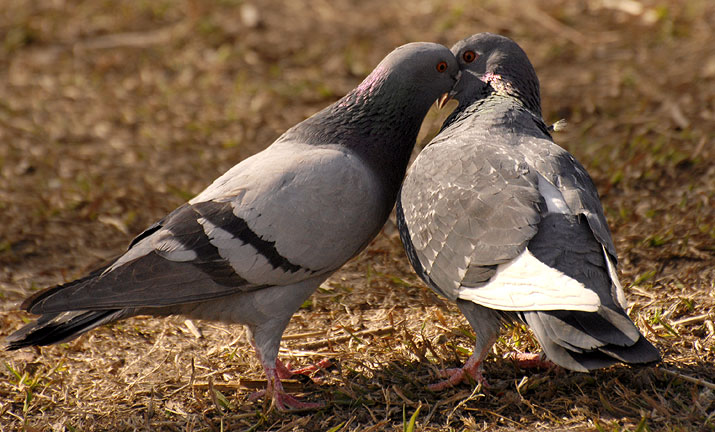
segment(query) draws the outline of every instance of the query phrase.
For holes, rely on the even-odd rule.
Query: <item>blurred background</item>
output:
[[[598,186],[620,257],[621,277],[632,305],[631,316],[664,353],[666,364],[684,368],[681,373],[712,381],[715,287],[715,2],[704,0],[377,1],[181,0],[131,1],[0,0],[0,324],[3,336],[23,324],[16,302],[40,288],[79,277],[121,252],[135,234],[195,194],[238,161],[266,147],[286,129],[346,94],[392,49],[409,41],[434,41],[448,46],[473,33],[488,31],[508,35],[525,49],[540,76],[545,121],[568,120],[568,127],[554,138],[586,166]],[[204,329],[214,335],[173,352],[188,336],[177,329],[184,321],[130,320],[128,325],[96,330],[82,344],[0,355],[7,367],[0,388],[0,425],[31,430],[167,428],[210,430],[224,424],[260,430],[350,430],[402,428],[402,406],[410,413],[425,405],[418,420],[426,431],[463,427],[527,431],[536,424],[589,429],[599,425],[685,428],[712,424],[715,408],[712,387],[674,385],[670,375],[645,375],[622,368],[605,375],[602,386],[559,378],[550,396],[524,395],[505,384],[504,392],[464,404],[456,415],[448,415],[470,393],[465,386],[448,395],[460,397],[438,406],[439,396],[425,392],[423,382],[409,383],[408,376],[431,373],[424,360],[446,351],[445,360],[457,365],[471,349],[466,323],[425,289],[407,265],[393,226],[389,223],[370,248],[338,274],[301,311],[288,332],[301,333],[319,323],[329,332],[391,328],[400,335],[333,348],[367,390],[360,397],[374,402],[369,408],[347,402],[304,417],[257,417],[243,390],[224,390],[229,403],[221,409],[203,388],[176,390],[188,382],[194,362],[229,374],[248,370],[262,378],[239,328]],[[535,348],[524,330],[512,329],[496,349]],[[436,133],[447,110],[429,114],[417,148]],[[497,383],[522,379],[522,374],[495,361],[491,367]],[[162,350],[175,356],[171,391],[161,370]],[[146,352],[148,345],[157,351],[137,364],[115,364]],[[423,352],[430,338],[440,336],[438,353]],[[402,380],[395,378],[393,366],[409,371]],[[404,339],[414,332],[423,334],[411,346]],[[108,369],[117,375],[100,390]],[[344,382],[329,387],[346,393]],[[414,321],[415,309],[427,312]]]

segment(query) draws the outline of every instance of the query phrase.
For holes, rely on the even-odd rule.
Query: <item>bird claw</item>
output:
[[[468,361],[462,368],[453,368],[440,370],[437,375],[441,378],[446,378],[445,380],[429,385],[428,389],[432,391],[441,391],[445,389],[453,387],[465,381],[471,382],[475,382],[486,388],[490,387],[487,381],[483,376],[480,367],[481,363],[472,364]]]
[[[273,403],[278,411],[284,412],[289,411],[302,411],[323,408],[326,404],[322,402],[304,402],[297,398],[281,390],[277,390],[273,392]],[[262,390],[250,394],[248,397],[248,401],[254,402],[266,395],[267,391],[266,390]]]
[[[326,403],[320,402],[304,402],[291,395],[281,391],[274,393],[273,400],[277,409],[282,412],[289,411],[298,411],[318,409],[324,407]]]
[[[312,365],[297,369],[290,369],[290,364],[281,362],[280,360],[276,360],[276,370],[277,376],[281,379],[285,379],[293,377],[295,375],[305,376],[315,383],[320,383],[322,379],[311,375],[315,373],[333,367],[334,365],[333,361],[329,359],[324,359]]]
[[[536,368],[541,369],[553,369],[558,366],[549,360],[547,360],[543,353],[527,353],[511,352],[504,355],[504,358],[512,360],[519,368],[530,369]]]
[[[266,392],[266,389],[251,393],[248,398],[249,401],[254,402],[261,398],[261,397],[265,396]]]
[[[304,402],[293,396],[281,390],[281,391],[274,390],[272,400],[277,410],[282,412],[293,411],[298,411],[318,409],[324,407],[326,403],[318,402]],[[254,402],[263,397],[267,394],[267,390],[260,390],[249,395],[248,400]]]
[[[266,367],[267,386],[265,390],[252,393],[249,397],[249,401],[255,401],[262,397],[270,398],[274,407],[279,411],[283,412],[288,411],[301,411],[321,408],[326,405],[321,402],[304,402],[284,391],[280,376],[286,372],[290,373],[290,371],[285,365],[276,360],[276,367]]]

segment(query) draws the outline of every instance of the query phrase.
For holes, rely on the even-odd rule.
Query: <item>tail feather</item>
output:
[[[44,300],[56,293],[64,289],[76,287],[91,283],[109,266],[107,265],[92,272],[86,276],[68,283],[58,285],[44,289],[26,298],[21,305],[21,309],[34,313],[41,313],[38,311],[33,311],[33,308]]]
[[[522,313],[523,320],[530,326],[549,359],[567,369],[583,372],[608,366],[620,362],[632,364],[645,364],[660,361],[660,355],[657,349],[640,334],[635,326],[628,320],[629,326],[625,328],[621,314],[601,311],[594,313],[574,311],[531,311]],[[616,324],[610,319],[617,317]]]
[[[583,348],[590,349],[607,344],[612,344],[622,346],[632,345],[641,336],[637,328],[625,314],[621,315],[603,307],[597,312],[569,311],[542,311],[538,313],[542,320],[546,320],[553,326],[554,330],[560,337],[564,338],[568,335],[567,329],[571,330],[572,336],[567,340],[570,344]]]
[[[541,330],[548,339],[570,351],[577,352],[581,352],[585,349],[593,349],[602,344],[601,342],[584,332],[580,326],[569,325],[566,321],[562,321],[557,317],[552,315],[552,319],[540,317]],[[541,315],[545,312],[536,312],[537,314]]]
[[[578,353],[576,348],[563,343],[559,344],[556,335],[551,328],[550,324],[545,320],[540,319],[537,312],[522,313],[523,319],[529,326],[532,330],[549,360],[567,369],[582,372],[586,372],[590,369],[585,365],[575,359],[574,355]]]
[[[629,363],[650,363],[660,361],[661,358],[658,349],[642,336],[641,336],[635,344],[627,347],[623,347],[612,345],[608,345],[599,349],[603,352],[617,359],[622,362]]]
[[[67,341],[73,339],[86,332],[98,326],[126,317],[130,313],[126,308],[117,310],[81,311],[62,312],[43,315],[38,320],[23,327],[6,338],[6,349],[13,350],[36,345],[44,346]]]

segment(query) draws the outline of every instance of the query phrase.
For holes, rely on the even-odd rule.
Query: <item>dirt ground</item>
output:
[[[5,336],[31,317],[16,310],[20,300],[40,288],[76,278],[123,251],[133,236],[196,193],[237,162],[269,145],[281,132],[350,91],[393,47],[418,39],[450,44],[475,32],[490,31],[509,35],[523,46],[540,74],[545,120],[568,119],[569,127],[554,137],[587,167],[599,188],[620,257],[620,273],[630,304],[629,315],[663,353],[664,363],[654,367],[616,366],[589,374],[519,369],[500,357],[508,351],[539,351],[528,331],[521,327],[506,328],[485,365],[491,388],[484,390],[465,385],[435,395],[426,389],[440,367],[460,365],[472,351],[473,333],[459,312],[426,289],[408,266],[392,221],[367,250],[332,277],[294,317],[284,339],[280,356],[298,366],[332,357],[337,367],[324,373],[320,384],[295,380],[287,385],[308,400],[326,400],[325,410],[280,415],[248,397],[265,379],[240,326],[169,319],[136,318],[100,328],[74,341],[56,346],[0,353],[0,429],[37,431],[160,430],[382,431],[531,430],[668,431],[715,430],[715,4],[709,0],[545,0],[533,2],[420,0],[401,3],[391,1],[169,0],[125,2],[0,0],[0,335]],[[420,142],[435,132],[446,111],[429,114]]]

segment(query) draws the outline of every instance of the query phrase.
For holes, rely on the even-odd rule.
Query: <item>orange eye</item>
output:
[[[466,63],[470,63],[472,62],[478,57],[476,53],[475,52],[470,50],[470,51],[465,51],[462,57],[463,59]]]
[[[442,61],[443,62],[439,62],[436,67],[437,71],[441,73],[446,71],[448,68],[448,66],[446,62]]]

